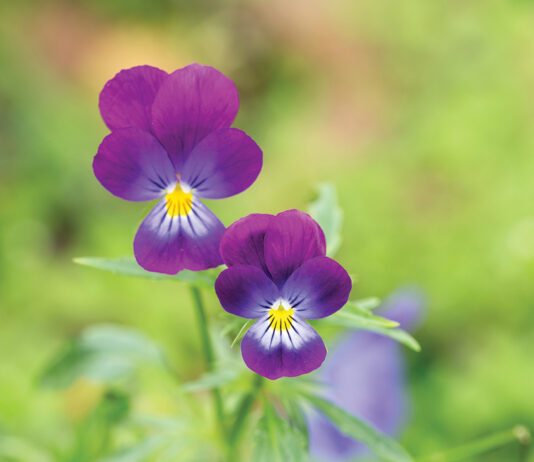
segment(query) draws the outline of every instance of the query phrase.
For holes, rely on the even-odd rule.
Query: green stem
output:
[[[437,453],[418,459],[418,462],[454,462],[467,459],[501,447],[513,442],[519,442],[522,448],[520,460],[524,460],[523,455],[527,453],[531,440],[530,433],[526,427],[519,425],[511,429],[493,434],[479,439],[456,448],[442,452]]]
[[[236,412],[236,417],[233,425],[230,431],[228,440],[231,448],[237,447],[244,428],[244,425],[251,409],[256,399],[258,393],[263,383],[263,378],[259,375],[255,374],[251,390],[242,399]]]
[[[201,296],[198,287],[194,285],[191,285],[191,293],[196,310],[202,345],[204,355],[206,363],[207,370],[212,371],[214,367],[215,358],[208,327],[208,323]],[[223,443],[226,443],[226,431],[223,404],[220,391],[216,386],[212,390],[216,416],[218,421],[220,436]]]

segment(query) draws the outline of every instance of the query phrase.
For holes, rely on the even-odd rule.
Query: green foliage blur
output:
[[[155,373],[141,377],[145,391],[134,403],[91,382],[76,382],[60,393],[42,388],[37,381],[48,362],[73,336],[92,324],[115,323],[139,329],[163,346],[180,381],[196,380],[204,371],[189,291],[181,284],[116,276],[73,264],[77,256],[131,256],[134,233],[147,208],[114,198],[98,184],[92,173],[91,160],[107,130],[98,113],[98,94],[105,82],[121,69],[147,63],[170,71],[196,61],[216,67],[232,78],[240,91],[241,109],[235,124],[253,137],[264,150],[264,167],[258,181],[242,195],[208,204],[226,225],[251,212],[275,213],[291,208],[307,209],[319,183],[334,182],[343,214],[343,240],[335,256],[356,279],[353,298],[384,297],[401,285],[414,284],[424,289],[429,301],[425,322],[416,334],[422,352],[405,351],[409,361],[409,387],[412,394],[412,415],[400,441],[412,454],[424,456],[520,424],[534,428],[534,2],[523,0],[424,1],[420,0],[299,0],[291,1],[201,0],[31,1],[0,2],[0,433],[18,448],[27,439],[59,451],[70,445],[83,425],[99,426],[99,414],[113,412],[120,418],[125,407],[167,415],[179,410],[208,416],[208,405],[192,411],[186,395],[169,399],[169,380]],[[517,460],[517,446],[511,445],[470,460],[499,461]],[[228,322],[212,293],[205,293],[211,318]]]

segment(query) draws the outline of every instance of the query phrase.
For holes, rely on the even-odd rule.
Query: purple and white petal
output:
[[[132,201],[147,201],[156,199],[162,196],[169,188],[173,188],[177,181],[173,166],[166,152],[156,138],[149,133],[138,128],[117,129],[104,138],[93,161],[93,169],[96,177],[103,186],[113,194],[121,198]]]
[[[246,364],[251,370],[264,377],[273,380],[283,377],[293,377],[308,373],[318,368],[325,359],[327,351],[322,339],[313,328],[306,323],[294,316],[290,329],[274,329],[268,316],[263,316],[247,332],[241,343],[242,355]]]
[[[261,269],[268,275],[270,275],[265,262],[264,249],[264,241],[266,229],[274,216],[267,214],[251,214],[238,220],[228,227],[221,240],[220,251],[225,264],[230,267],[234,265],[250,265],[255,266]]]
[[[155,98],[152,108],[152,129],[169,153],[177,171],[180,172],[189,154],[198,143],[209,134],[216,130],[229,127],[232,123],[238,111],[239,105],[238,92],[233,82],[227,77],[212,67],[193,64],[172,72],[160,88]]]
[[[210,134],[197,144],[188,157],[181,171],[181,181],[190,186],[199,197],[209,199],[219,199],[229,197],[239,193],[251,186],[258,176],[262,167],[262,151],[254,141],[244,132],[235,128],[224,128]]]
[[[265,256],[266,264],[274,281],[278,285],[282,285],[294,271],[307,260],[319,256],[326,256],[326,243],[324,233],[318,224],[306,213],[296,210],[288,210],[277,215],[268,226],[265,237]]]
[[[305,262],[291,274],[281,289],[282,296],[302,319],[317,319],[329,316],[344,306],[348,300],[352,285],[350,277],[344,268],[337,262],[327,257],[315,257]]]
[[[255,319],[265,315],[271,307],[280,297],[279,290],[273,282],[258,267],[238,265],[225,270],[218,277],[215,283],[215,291],[223,308],[230,313],[239,316],[246,318]]]
[[[405,388],[404,363],[398,343],[391,339],[371,332],[357,331],[345,335],[330,351],[327,359],[322,367],[318,376],[319,380],[326,385],[324,397],[358,417],[368,422],[386,434],[395,435],[406,418],[407,406],[407,394]],[[308,427],[310,435],[310,452],[317,460],[326,461],[350,460],[365,451],[365,447],[360,443],[342,434],[324,415],[315,412],[308,417]]]
[[[99,96],[99,105],[101,116],[108,127],[112,130],[129,127],[135,127],[151,132],[151,109],[156,94],[168,75],[165,71],[151,66],[144,65],[122,70],[113,78],[106,83]]]
[[[192,199],[192,208],[187,215],[179,215],[171,216],[167,209],[167,202],[164,197],[155,206],[140,225],[134,240],[134,254],[139,265],[149,271],[171,274],[175,274],[184,269],[199,271],[218,266],[223,263],[219,253],[219,245],[221,237],[225,229],[221,221],[197,198]]]

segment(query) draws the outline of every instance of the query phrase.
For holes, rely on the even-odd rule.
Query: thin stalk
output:
[[[526,427],[519,425],[508,430],[496,433],[492,435],[484,437],[453,449],[437,453],[418,459],[418,462],[455,462],[471,458],[514,442],[518,442],[521,446],[521,457],[520,461],[524,460],[522,455],[527,453],[531,440],[530,433]]]
[[[253,405],[256,400],[259,391],[263,383],[263,378],[259,375],[256,374],[254,377],[251,390],[243,397],[237,409],[234,423],[229,433],[228,441],[231,448],[235,448],[238,444],[243,431],[246,420]]]
[[[194,285],[191,285],[191,292],[197,316],[200,334],[207,370],[212,371],[214,367],[215,359],[211,339],[209,334],[208,323],[201,296],[198,287]],[[220,434],[223,444],[226,444],[226,430],[224,412],[222,399],[220,391],[216,386],[212,390],[216,417],[217,417]]]

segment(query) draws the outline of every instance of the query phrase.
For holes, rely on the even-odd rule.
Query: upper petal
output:
[[[122,70],[113,78],[106,83],[99,96],[99,106],[101,115],[105,123],[111,130],[128,127],[137,127],[147,131],[151,131],[151,107],[157,92],[168,75],[165,71],[151,66],[144,65]]]
[[[269,317],[265,316],[257,321],[247,332],[241,343],[242,355],[246,364],[250,369],[266,378],[273,380],[283,377],[293,377],[308,373],[318,368],[326,358],[326,348],[321,338],[314,329],[305,322],[301,321],[295,316],[289,329],[277,329],[269,322]]]
[[[274,215],[264,214],[251,214],[238,220],[228,227],[221,240],[220,251],[225,264],[229,267],[235,265],[250,265],[255,266],[261,269],[268,275],[270,275],[265,262],[264,249],[264,243],[265,233],[270,222],[274,219]]]
[[[415,287],[405,287],[396,291],[385,300],[378,310],[379,314],[387,318],[395,321],[399,323],[401,328],[408,331],[416,329],[422,319],[426,302],[425,297],[421,290]]]
[[[262,152],[258,145],[247,135],[243,131],[233,128],[224,128],[211,133],[196,145],[188,157],[181,172],[181,180],[193,188],[198,196],[207,199],[218,199],[228,197],[240,193],[249,187],[256,179],[260,172],[262,165]]]
[[[288,210],[277,215],[269,224],[265,237],[265,256],[266,264],[275,283],[281,285],[293,272],[297,268],[307,260],[317,256],[324,256],[326,252],[326,243],[323,231],[311,216],[298,210]]]
[[[139,265],[149,271],[171,274],[175,274],[184,269],[199,271],[218,266],[222,263],[219,251],[219,243],[225,228],[221,221],[197,198],[193,198],[191,207],[186,214],[169,214],[165,197],[156,205],[143,221],[138,230],[134,240],[134,254]]]
[[[352,285],[350,277],[344,268],[337,262],[327,257],[316,257],[305,262],[293,272],[282,287],[282,296],[295,310],[303,319],[316,319],[329,316],[344,306],[348,300]]]
[[[279,291],[275,284],[257,267],[240,265],[229,268],[222,272],[218,277],[215,283],[215,290],[221,304],[225,310],[232,314],[246,318],[256,319],[260,317],[266,313],[273,304],[280,296]]]
[[[177,183],[173,166],[166,152],[156,138],[149,133],[138,128],[117,129],[104,138],[93,161],[93,169],[96,177],[105,188],[113,194],[124,199],[132,201],[147,201],[161,197],[165,190]]]
[[[152,125],[153,131],[168,151],[178,172],[180,171],[188,155],[196,145],[211,132],[231,125],[238,111],[239,103],[237,90],[233,82],[227,77],[212,67],[193,64],[175,71],[169,75],[159,90],[152,107]]]

